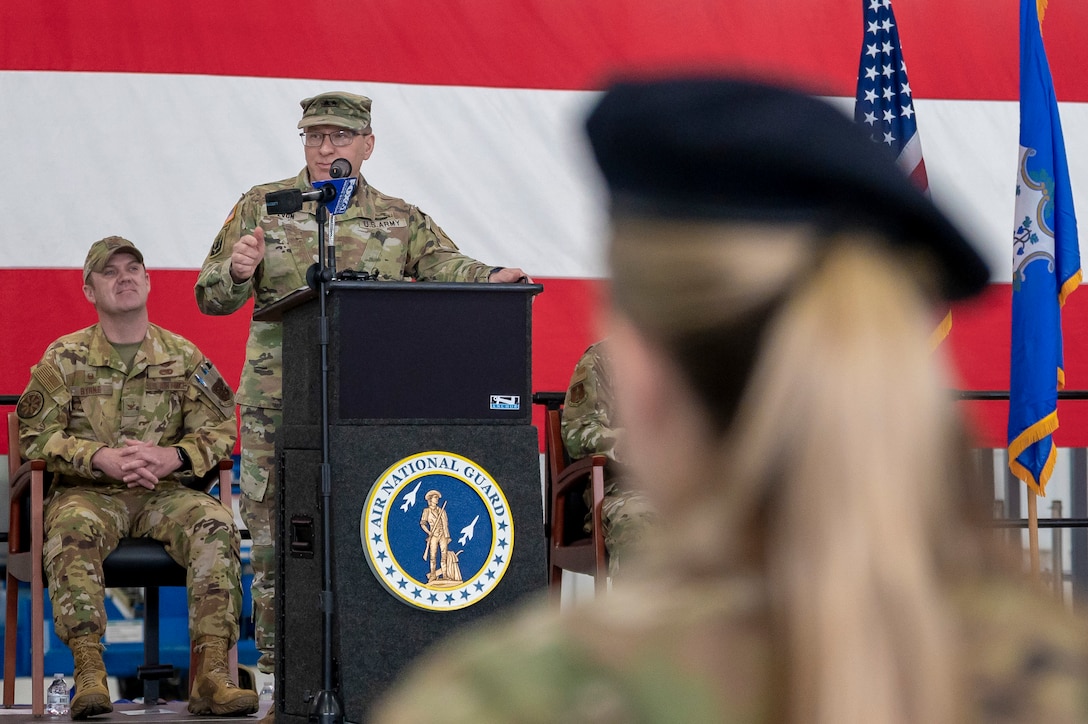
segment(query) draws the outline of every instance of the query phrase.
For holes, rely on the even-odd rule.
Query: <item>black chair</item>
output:
[[[8,418],[10,506],[6,590],[4,708],[11,708],[14,704],[19,581],[29,582],[31,591],[31,640],[32,714],[37,717],[44,715],[44,692],[41,683],[44,679],[44,573],[42,565],[45,463],[40,460],[22,461],[19,454],[17,413],[9,412]],[[151,706],[158,702],[160,679],[173,674],[173,667],[158,664],[159,640],[159,586],[186,586],[186,570],[171,559],[160,542],[145,538],[124,538],[103,563],[106,587],[140,587],[144,589],[144,664],[138,668],[138,676],[144,680],[144,702]],[[233,462],[227,458],[201,482],[209,492],[218,484],[218,497],[225,506],[232,508],[233,501],[231,487]],[[237,647],[230,652],[231,676],[237,681]],[[190,686],[195,673],[195,654],[190,652]]]

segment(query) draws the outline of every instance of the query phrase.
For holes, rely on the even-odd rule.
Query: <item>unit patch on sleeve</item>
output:
[[[17,406],[17,413],[19,418],[24,419],[31,419],[35,417],[42,411],[44,404],[44,396],[40,391],[32,390],[23,394],[18,401]]]

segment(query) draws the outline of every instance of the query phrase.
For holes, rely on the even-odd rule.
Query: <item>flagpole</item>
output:
[[[1038,581],[1040,577],[1040,563],[1038,535],[1037,494],[1029,487],[1027,491],[1028,523],[1029,553],[1030,573],[1032,581]]]

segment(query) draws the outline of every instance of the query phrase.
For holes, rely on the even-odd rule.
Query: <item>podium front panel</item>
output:
[[[332,580],[335,603],[334,636],[335,678],[347,721],[366,721],[369,708],[414,658],[454,630],[524,599],[529,594],[544,590],[546,578],[538,445],[535,427],[483,425],[428,426],[410,425],[364,426],[334,426],[330,435]],[[461,455],[487,471],[501,487],[511,510],[515,533],[510,566],[489,596],[466,608],[441,612],[417,609],[393,597],[371,571],[363,549],[360,524],[369,490],[391,465],[418,452],[439,450]],[[279,537],[277,555],[281,575],[276,594],[280,615],[278,690],[277,718],[300,723],[308,717],[311,697],[322,687],[322,616],[319,603],[323,560],[319,483],[320,453],[312,450],[284,450],[284,484],[281,488],[281,511],[287,527]],[[312,542],[312,555],[306,553],[306,540],[307,534]]]

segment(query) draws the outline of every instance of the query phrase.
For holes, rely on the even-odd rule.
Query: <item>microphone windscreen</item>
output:
[[[303,204],[302,192],[297,189],[287,189],[269,193],[265,195],[267,213],[272,214],[291,214],[301,209]]]
[[[352,171],[351,163],[346,158],[337,158],[331,164],[329,173],[331,178],[345,178],[351,175]]]
[[[319,264],[315,262],[306,270],[306,280],[307,286],[316,291],[319,286]]]

